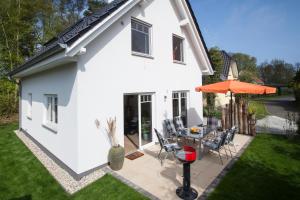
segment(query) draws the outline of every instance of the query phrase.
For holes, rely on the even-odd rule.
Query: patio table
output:
[[[201,145],[202,143],[202,139],[206,136],[211,132],[213,131],[212,129],[205,127],[195,127],[199,129],[199,132],[193,133],[191,132],[190,128],[185,129],[181,131],[180,135],[184,138],[188,138],[197,140],[199,141],[198,156],[198,160],[201,160],[202,158],[202,149]]]

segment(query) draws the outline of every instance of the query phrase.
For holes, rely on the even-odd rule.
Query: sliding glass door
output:
[[[140,122],[141,131],[140,129],[141,137],[141,146],[147,145],[148,144],[152,142],[152,96],[150,95],[140,95],[140,120],[141,124]]]
[[[131,95],[125,95],[124,98],[124,140],[125,152],[128,153],[136,151],[138,149],[142,149],[148,145],[151,145],[153,142],[153,137],[152,133],[153,125],[153,118],[152,111],[153,113],[152,98],[153,94],[135,94]]]

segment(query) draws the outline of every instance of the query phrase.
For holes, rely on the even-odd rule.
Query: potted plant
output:
[[[111,169],[116,171],[121,169],[123,166],[125,154],[124,146],[123,148],[118,142],[116,136],[116,118],[113,119],[111,118],[107,120],[108,129],[107,127],[106,131],[109,137],[111,145],[112,146],[109,151],[108,158],[108,162]],[[96,123],[96,124],[98,128],[100,123],[97,120]]]
[[[142,131],[142,139],[146,141],[150,141],[151,139],[151,135],[150,131],[151,129],[150,124],[150,120],[146,118],[143,118],[141,127]]]

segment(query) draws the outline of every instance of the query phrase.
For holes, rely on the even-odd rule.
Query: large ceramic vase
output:
[[[117,171],[121,169],[122,169],[123,163],[124,163],[125,151],[123,147],[121,146],[116,146],[118,147],[113,147],[110,149],[108,157],[109,165],[111,169]]]

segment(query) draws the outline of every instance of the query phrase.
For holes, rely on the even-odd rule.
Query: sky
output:
[[[208,48],[216,46],[229,52],[242,52],[256,57],[259,63],[266,61],[270,61],[273,59],[282,59],[289,63],[294,64],[300,61],[300,0],[190,0],[201,30]]]

